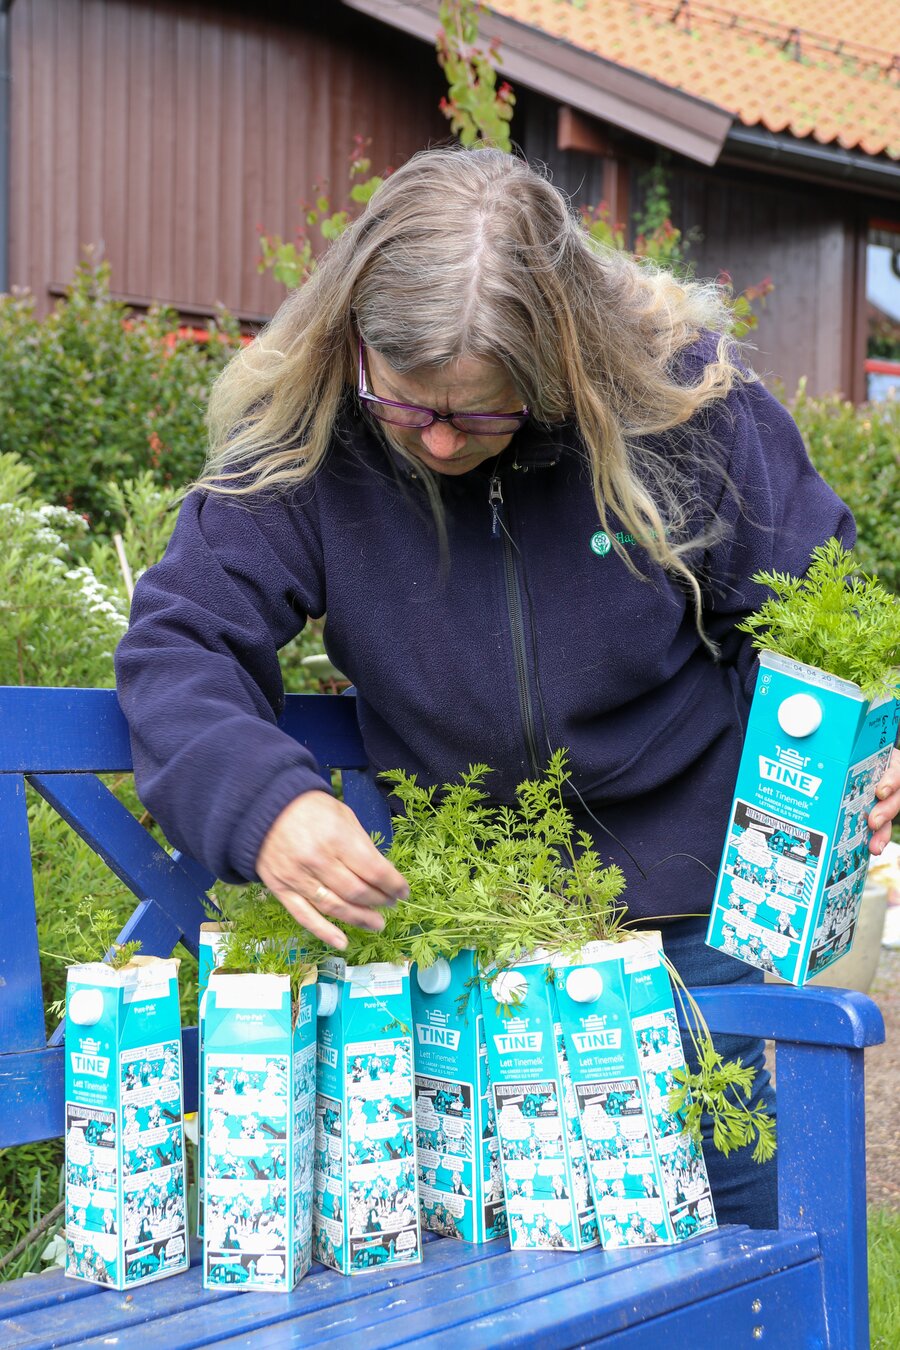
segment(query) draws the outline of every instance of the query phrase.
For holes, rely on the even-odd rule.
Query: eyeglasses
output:
[[[459,431],[469,434],[483,436],[511,434],[520,428],[530,416],[529,408],[523,407],[519,412],[495,413],[455,412],[443,414],[431,408],[399,402],[378,397],[368,390],[366,383],[364,343],[360,337],[358,341],[359,363],[358,395],[375,418],[383,422],[408,428],[424,429],[438,421],[447,422]]]

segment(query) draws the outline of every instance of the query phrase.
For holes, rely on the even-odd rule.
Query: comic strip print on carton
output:
[[[228,972],[212,970],[202,1000],[204,1096],[203,1102],[204,1188],[203,1281],[207,1289],[230,1285],[247,1290],[286,1292],[294,1288],[311,1264],[315,1099],[316,972],[308,970],[298,991],[292,992],[290,975]]]
[[[581,1127],[557,1012],[548,954],[539,951],[508,969],[482,972],[486,1038],[511,1244],[514,1248],[547,1248],[580,1250],[597,1245],[599,1238],[596,1215],[590,1192]]]
[[[119,970],[101,962],[75,966],[68,971],[65,1094],[66,1275],[122,1290],[185,1270],[189,1262],[186,1229],[181,1026],[177,982],[178,960],[136,956]]]
[[[200,1012],[202,1001],[212,970],[218,965],[226,938],[226,925],[216,922],[207,922],[200,925],[198,953],[198,1120],[202,1123],[204,1116],[205,1084],[203,1032],[204,1022]],[[205,1133],[201,1127],[198,1132],[197,1199],[197,1237],[202,1239],[204,1231],[205,1181]]]
[[[677,1085],[675,1074],[685,1063],[669,974],[662,959],[660,934],[644,933],[628,941],[588,943],[574,963],[554,963],[555,998],[586,1151],[588,1173],[603,1246],[611,1248],[678,1242],[717,1226],[702,1148],[684,1132],[683,1114],[669,1112],[669,1095]]]
[[[415,1077],[415,1113],[421,1219],[425,1227],[441,1235],[481,1244],[506,1234],[507,1227],[494,1104],[490,1084],[481,989],[475,953],[465,949],[450,961],[440,958],[430,967],[413,966],[410,980],[414,1031]]]
[[[417,1186],[409,964],[377,963],[353,967],[337,956],[323,963],[319,976],[316,1121],[315,1125],[314,1246],[316,1259],[346,1275],[378,1266],[421,1261],[421,1238]]]
[[[707,944],[799,986],[848,952],[852,943],[869,865],[867,818],[897,735],[900,705],[895,697],[866,701],[858,685],[774,653],[762,652],[707,936]]]

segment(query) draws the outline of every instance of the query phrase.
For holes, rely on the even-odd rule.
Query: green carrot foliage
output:
[[[833,538],[813,551],[810,567],[804,578],[777,572],[758,572],[751,580],[773,591],[774,595],[737,627],[752,635],[757,649],[773,651],[858,684],[867,700],[895,692],[900,680],[900,600],[886,589],[876,577],[857,570],[854,555]]]
[[[627,926],[623,873],[614,865],[603,866],[589,834],[576,830],[563,794],[568,777],[566,751],[558,750],[542,776],[520,784],[514,805],[492,803],[485,785],[491,770],[484,764],[473,765],[454,783],[438,787],[421,787],[414,776],[398,769],[382,774],[403,809],[393,820],[393,840],[386,854],[410,884],[410,898],[385,911],[384,929],[376,933],[339,923],[349,942],[342,955],[350,965],[415,962],[426,968],[440,958],[451,960],[465,949],[474,950],[488,980],[536,951],[574,956],[589,942],[623,940],[633,936]],[[700,1012],[671,963],[665,961],[678,997],[686,1007],[688,1031],[697,1052],[699,1070],[686,1070],[672,1098],[671,1110],[680,1112],[688,1131],[698,1138],[701,1112],[713,1114],[715,1145],[726,1153],[757,1138],[755,1157],[762,1162],[774,1152],[774,1125],[759,1105],[747,1106],[754,1071],[737,1062],[725,1063],[716,1052]],[[224,911],[231,927],[225,949],[223,969],[296,971],[298,959],[320,965],[334,950],[304,932],[273,897],[254,886],[237,905],[229,901]],[[514,1005],[497,1004],[498,1016],[512,1016]],[[547,979],[555,974],[548,962]]]
[[[216,967],[226,973],[245,973],[287,975],[291,981],[292,998],[296,1001],[301,987],[313,966],[323,957],[327,949],[303,930],[275,897],[260,886],[252,886],[244,889],[238,898],[231,899],[224,910],[225,918],[223,938]]]

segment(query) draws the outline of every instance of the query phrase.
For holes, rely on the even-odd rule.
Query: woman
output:
[[[664,923],[666,947],[689,984],[761,979],[761,974],[703,946],[704,914],[709,911],[755,673],[754,651],[734,625],[764,597],[748,578],[760,567],[803,573],[813,548],[834,533],[852,543],[852,517],[812,468],[792,419],[740,362],[726,334],[729,314],[716,285],[681,282],[592,245],[555,188],[521,161],[493,150],[423,152],[389,178],[304,287],[291,294],[260,338],[231,362],[212,393],[210,458],[199,486],[185,501],[165,559],[137,584],[131,627],[117,653],[120,702],[131,723],[138,790],[170,839],[229,881],[260,878],[308,931],[342,947],[333,918],[379,929],[379,908],[406,894],[405,882],[321,779],[309,754],[275,726],[283,695],[276,650],[327,609],[325,641],[331,659],[356,684],[361,731],[374,769],[403,767],[427,783],[447,782],[473,761],[491,764],[495,798],[511,801],[517,783],[540,772],[552,748],[569,749],[575,818],[626,874],[631,916]],[[756,1180],[757,1198],[733,1160],[723,1170],[751,1222],[771,1222],[772,1185]],[[882,784],[872,849],[880,852],[900,804],[900,773],[894,768]],[[736,1050],[761,1061],[760,1045]],[[719,1187],[720,1218],[731,1203]]]

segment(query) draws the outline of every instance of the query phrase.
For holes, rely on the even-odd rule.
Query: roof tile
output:
[[[674,21],[675,0],[583,0],[579,7],[566,0],[488,0],[491,10],[729,110],[745,125],[813,137],[819,142],[900,159],[900,3],[896,0],[688,0]]]

